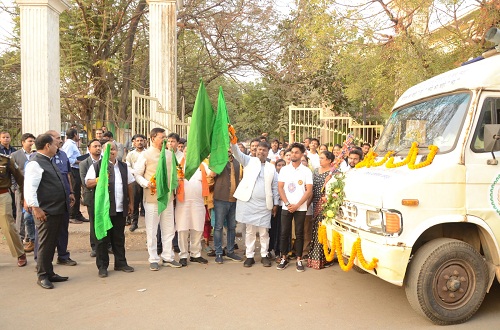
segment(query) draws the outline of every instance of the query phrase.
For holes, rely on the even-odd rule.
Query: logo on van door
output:
[[[499,174],[494,181],[490,187],[489,194],[490,203],[494,210],[500,215],[500,209],[499,211],[500,203],[500,185],[499,187],[498,183],[500,180],[500,174]]]

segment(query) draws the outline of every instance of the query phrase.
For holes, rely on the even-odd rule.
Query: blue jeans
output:
[[[24,215],[24,220],[26,228],[26,236],[30,239],[28,240],[34,242],[35,240],[35,225],[34,221],[33,216],[32,214],[28,212],[24,212],[23,217]]]
[[[218,200],[214,200],[215,219],[214,232],[214,243],[215,251],[216,255],[222,255],[223,251],[222,246],[222,241],[224,220],[227,220],[227,253],[230,254],[234,253],[234,249],[236,230],[236,222],[235,218],[236,202],[229,202]]]

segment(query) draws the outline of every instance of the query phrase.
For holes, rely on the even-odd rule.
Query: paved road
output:
[[[259,262],[253,268],[244,268],[242,264],[229,261],[222,265],[215,264],[212,257],[208,265],[191,264],[185,269],[162,268],[159,272],[148,271],[147,251],[127,251],[127,258],[137,271],[129,274],[110,270],[108,279],[98,278],[94,260],[85,252],[73,253],[72,257],[80,263],[75,267],[55,266],[55,272],[71,278],[67,283],[55,283],[55,290],[44,290],[37,286],[34,264],[31,260],[26,268],[17,268],[6,249],[0,253],[0,329],[36,328],[41,329],[141,329],[164,328],[195,329],[230,329],[297,328],[322,329],[326,328],[347,329],[419,329],[438,328],[413,312],[407,301],[403,289],[384,282],[370,275],[351,272],[345,273],[337,266],[319,271],[307,269],[305,273],[297,273],[293,266],[279,272],[274,268],[263,268]],[[479,311],[470,321],[452,329],[496,329],[500,321],[500,285],[495,284]]]

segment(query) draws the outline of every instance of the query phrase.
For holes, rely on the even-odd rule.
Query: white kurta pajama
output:
[[[201,243],[204,227],[206,210],[202,193],[202,173],[199,167],[189,181],[184,178],[184,201],[181,202],[177,199],[175,210],[175,215],[176,227],[178,234],[178,239],[180,251],[179,258],[187,258],[189,255],[195,258],[201,256]],[[208,171],[205,164],[201,165]]]
[[[278,177],[274,166],[268,162],[263,163],[257,158],[242,154],[237,145],[231,145],[231,149],[235,157],[244,167],[244,175],[234,194],[237,199],[236,210],[236,221],[246,224],[246,232],[245,241],[247,258],[253,258],[255,253],[256,232],[259,233],[261,248],[261,256],[266,258],[269,245],[269,237],[268,230],[271,226],[271,215],[273,206],[278,205],[279,200],[278,189],[277,190]]]

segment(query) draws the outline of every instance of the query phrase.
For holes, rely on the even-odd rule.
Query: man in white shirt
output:
[[[89,216],[90,224],[90,244],[91,248],[90,257],[96,257],[96,250],[97,240],[95,236],[94,227],[94,208],[93,203],[94,189],[90,189],[83,185],[83,203],[87,208]],[[80,177],[83,183],[85,182],[85,178],[91,166],[102,158],[101,151],[102,153],[102,147],[100,141],[96,139],[89,141],[88,148],[90,156],[80,163]]]
[[[110,141],[103,145],[104,149],[111,143],[109,158],[108,171],[110,208],[109,213],[113,227],[107,231],[107,235],[102,239],[97,241],[96,252],[96,262],[99,277],[108,277],[107,269],[109,265],[108,243],[111,243],[114,256],[114,271],[133,272],[134,268],[128,265],[125,255],[125,239],[124,232],[126,215],[132,213],[133,209],[133,203],[132,184],[135,180],[132,174],[128,169],[127,165],[117,159],[118,147],[114,141]],[[101,166],[104,166],[101,159],[90,167],[85,178],[85,183],[88,189],[96,187]],[[95,205],[93,200],[91,205]]]
[[[276,164],[275,163],[280,157],[279,153],[280,151],[278,147],[279,147],[279,141],[276,139],[274,139],[271,143],[271,149],[270,149],[268,154],[268,158],[272,164]]]
[[[136,180],[144,189],[145,222],[146,226],[147,245],[149,257],[150,270],[155,271],[159,271],[159,263],[161,260],[163,266],[178,268],[182,267],[181,264],[174,259],[175,255],[172,248],[172,243],[175,233],[173,199],[173,192],[171,194],[167,208],[158,215],[158,202],[154,184],[152,178],[155,175],[159,160],[163,142],[166,138],[165,129],[161,128],[153,128],[150,133],[151,145],[148,149],[144,151],[136,162],[135,173]],[[170,177],[171,171],[177,171],[171,165],[172,157],[171,153],[166,152],[166,157],[167,177]],[[157,240],[158,225],[160,225],[161,231],[162,249],[161,256],[158,255]]]
[[[354,168],[361,161],[363,157],[363,154],[361,150],[355,148],[350,151],[347,159],[348,160],[341,163],[340,170],[345,173],[349,171]]]
[[[308,150],[306,154],[308,155],[310,165],[315,169],[320,167],[319,155],[317,151],[317,147],[318,148],[320,143],[318,139],[314,138],[312,138],[311,140],[310,138],[309,151]]]
[[[135,175],[135,165],[141,154],[145,149],[145,144],[147,139],[144,135],[140,134],[135,134],[132,138],[134,149],[127,154],[126,158],[126,162],[128,166],[130,171]],[[134,232],[138,228],[139,208],[142,203],[143,197],[143,190],[141,186],[136,182],[133,183],[134,204],[134,208],[133,213],[127,220],[126,226],[130,224],[129,231]],[[144,207],[142,204],[142,208],[144,211]]]
[[[280,263],[277,267],[278,270],[284,270],[288,264],[287,257],[289,246],[289,240],[291,236],[292,224],[292,219],[295,219],[295,233],[296,235],[295,246],[297,257],[296,271],[301,272],[305,270],[301,258],[303,250],[304,236],[304,225],[307,209],[307,202],[312,194],[313,181],[311,169],[301,164],[301,159],[306,150],[302,144],[298,143],[294,143],[290,145],[291,157],[291,163],[281,169],[278,178],[278,191],[283,204],[281,220],[280,248],[282,256]]]
[[[36,138],[35,143],[37,152],[25,168],[24,196],[26,205],[33,214],[38,231],[38,239],[39,243],[38,247],[37,266],[38,285],[45,289],[54,289],[53,282],[62,282],[68,280],[68,277],[60,276],[54,273],[52,263],[60,229],[63,223],[65,214],[69,207],[68,193],[63,182],[62,175],[57,167],[53,164],[52,159],[55,156],[58,149],[58,141],[53,138],[50,134],[41,134]]]

